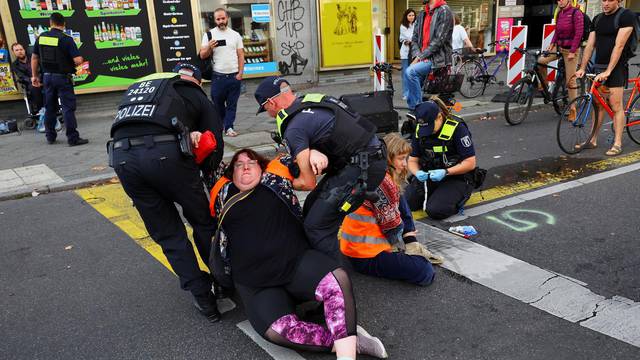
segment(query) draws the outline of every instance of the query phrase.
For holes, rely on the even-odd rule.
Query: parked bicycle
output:
[[[496,76],[500,70],[503,64],[505,64],[508,58],[508,51],[497,52],[488,62],[484,54],[488,49],[480,49],[478,50],[466,48],[460,49],[459,53],[454,52],[454,68],[459,73],[464,74],[464,81],[459,91],[461,95],[467,98],[474,98],[484,93],[488,85],[493,84],[504,85],[504,82],[498,82]],[[498,42],[492,42],[487,46],[506,45],[509,43],[506,39]],[[498,64],[491,74],[489,72],[489,67],[499,58]],[[456,67],[456,61],[462,61],[462,64]]]
[[[565,82],[564,62],[562,61],[560,52],[551,52],[536,50],[528,50],[520,48],[515,48],[515,50],[521,53],[525,58],[525,67],[522,78],[517,81],[512,87],[504,107],[504,111],[506,120],[510,125],[517,125],[523,122],[527,117],[534,97],[537,91],[541,92],[545,104],[552,103],[557,114],[561,115],[568,103],[568,93]],[[541,81],[542,76],[537,69],[541,66],[556,70],[556,77],[553,88],[550,90],[548,82]],[[555,53],[559,58],[557,67],[552,66],[539,63],[537,60],[539,56],[548,56]]]
[[[557,125],[557,142],[562,151],[568,154],[574,154],[580,152],[585,146],[586,142],[592,142],[592,138],[597,135],[595,126],[598,114],[598,108],[594,103],[596,100],[602,107],[612,120],[615,113],[604,99],[599,88],[602,84],[598,82],[594,81],[596,74],[586,74],[585,78],[591,82],[590,90],[585,94],[579,96],[571,102],[565,109]],[[635,143],[640,144],[640,76],[627,80],[634,85],[633,90],[625,108],[625,115],[626,119],[625,128],[630,139]],[[570,107],[576,107],[576,117],[574,121],[568,119]],[[640,64],[631,64],[635,66],[640,66]]]

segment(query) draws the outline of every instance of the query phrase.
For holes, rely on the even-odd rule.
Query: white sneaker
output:
[[[368,332],[358,325],[357,328],[357,353],[372,356],[378,358],[387,358],[388,355],[384,346],[380,340],[376,337],[371,336]]]
[[[238,135],[239,134],[232,129],[234,128],[231,128],[227,129],[227,130],[225,134],[228,136],[233,137],[234,137]]]

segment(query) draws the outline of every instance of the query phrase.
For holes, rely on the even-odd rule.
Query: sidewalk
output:
[[[109,137],[109,132],[122,92],[79,97],[77,115],[81,137],[89,139],[90,144],[76,147],[68,147],[64,133],[59,134],[57,144],[47,145],[44,135],[31,130],[0,136],[0,200],[31,195],[34,190],[40,193],[65,190],[110,180],[115,175],[112,169],[107,166],[106,143]],[[229,157],[238,149],[248,147],[264,153],[274,152],[274,146],[269,133],[275,129],[275,121],[265,113],[255,116],[257,105],[253,94],[260,80],[247,81],[247,91],[240,96],[235,129],[240,135],[236,137],[225,137],[225,157]],[[506,87],[495,84],[488,87],[484,95],[474,99],[466,99],[458,94],[456,98],[462,105],[461,115],[469,120],[491,113],[501,113],[505,104],[490,102],[491,98],[497,93],[504,92]],[[372,91],[373,87],[371,80],[352,83],[325,84],[304,89],[301,93],[323,93],[335,96]],[[406,107],[406,102],[401,99],[401,78],[395,75],[394,84],[396,91],[394,103],[398,107]],[[406,110],[399,110],[401,124],[405,119]],[[498,80],[505,80],[506,70],[498,75]],[[367,72],[362,70],[362,79],[367,79]],[[0,118],[7,116],[0,113]],[[208,87],[204,90],[209,93]]]

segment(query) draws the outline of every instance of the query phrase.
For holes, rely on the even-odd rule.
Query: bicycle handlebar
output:
[[[557,51],[553,51],[531,50],[516,47],[514,49],[523,54],[527,54],[546,57],[551,55],[562,56],[561,52]]]

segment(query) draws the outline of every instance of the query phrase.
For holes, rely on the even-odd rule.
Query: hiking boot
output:
[[[357,353],[372,356],[378,358],[387,358],[388,355],[381,341],[376,337],[371,336],[368,332],[358,325],[357,328]]]
[[[216,297],[210,291],[205,294],[201,295],[194,295],[194,305],[198,311],[206,317],[207,317],[210,322],[217,322],[221,319],[221,315],[217,307]]]
[[[89,141],[87,139],[79,138],[77,140],[68,143],[70,147],[82,145],[87,144]]]

